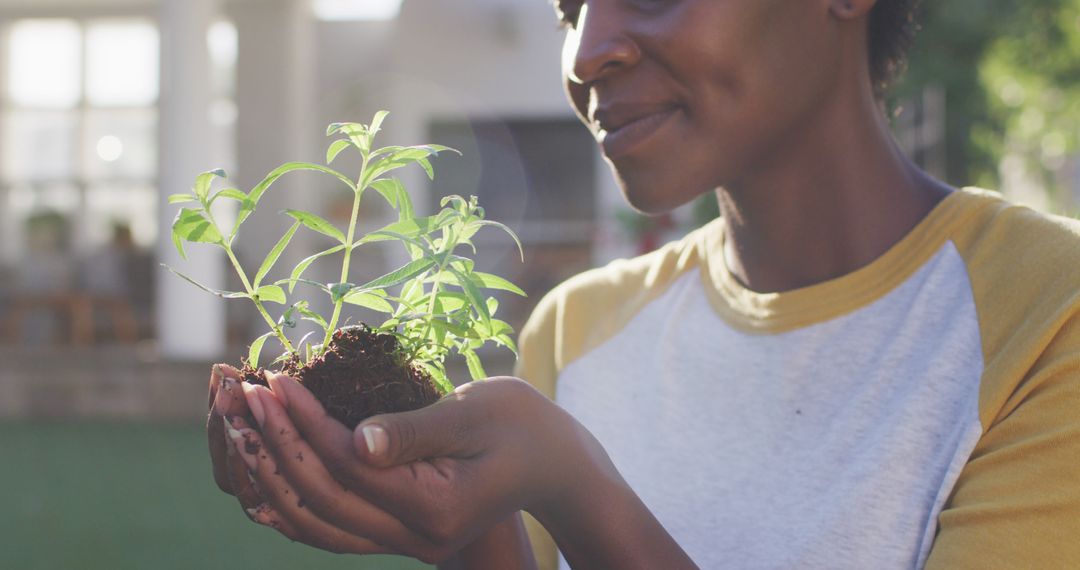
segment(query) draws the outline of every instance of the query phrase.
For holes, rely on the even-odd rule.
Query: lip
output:
[[[594,114],[594,123],[599,127],[596,133],[596,137],[608,158],[615,158],[629,153],[653,137],[679,109],[675,104],[623,104],[600,108]]]

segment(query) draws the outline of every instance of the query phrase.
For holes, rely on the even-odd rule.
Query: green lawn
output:
[[[164,426],[133,424],[0,424],[0,513],[0,568],[17,570],[92,569],[188,570],[195,569],[335,569],[388,570],[429,568],[414,561],[393,557],[336,556],[293,543],[271,530],[249,522],[232,499],[219,491],[211,479],[202,426]]]

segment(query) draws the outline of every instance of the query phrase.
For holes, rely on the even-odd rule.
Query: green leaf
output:
[[[445,321],[438,319],[433,321],[433,324],[438,323],[440,324],[438,326],[444,327],[449,333],[461,338],[468,338],[471,334],[471,329],[458,322],[449,321]]]
[[[260,355],[265,343],[274,333],[272,331],[262,335],[253,341],[249,348],[247,361],[250,366],[257,369]]]
[[[420,257],[424,254],[430,255],[434,255],[434,253],[427,244],[420,240],[412,237],[390,231],[378,230],[367,235],[356,243],[354,248],[367,243],[389,241],[398,241],[403,243],[411,255],[415,251],[419,251],[421,255],[412,255],[411,258],[416,259]]]
[[[330,222],[319,216],[311,213],[298,210],[286,210],[284,213],[297,220],[307,227],[315,231],[323,234],[336,240],[343,245],[346,241],[345,235]]]
[[[292,293],[296,284],[300,279],[303,273],[317,260],[323,257],[336,253],[345,249],[344,245],[339,245],[329,249],[315,254],[306,258],[297,265],[292,271],[289,282],[289,292]]]
[[[514,331],[512,326],[508,322],[493,318],[491,321],[491,333],[493,337],[506,334],[512,334]]]
[[[486,301],[486,304],[489,314],[493,315],[496,314],[499,304],[497,300],[493,297],[489,297]]]
[[[206,203],[208,200],[209,193],[214,177],[225,178],[226,174],[222,169],[217,169],[212,171],[202,173],[197,177],[193,188],[193,192],[200,202]]]
[[[278,242],[265,258],[254,279],[253,287],[257,288],[261,285],[262,280],[276,263],[284,250],[294,236],[301,223],[297,221],[290,228]]]
[[[249,299],[251,296],[243,292],[231,292],[215,289],[207,286],[167,265],[162,264],[166,269],[199,288],[218,297],[228,299]]]
[[[209,203],[211,204],[220,198],[232,199],[242,203],[248,200],[247,194],[235,188],[226,188],[216,193],[210,198]]]
[[[471,376],[474,381],[485,380],[488,376],[481,363],[479,356],[472,349],[465,349],[460,352],[465,358]]]
[[[416,161],[424,170],[430,180],[434,180],[435,175],[434,170],[431,164],[429,159],[425,158],[421,158]]]
[[[376,190],[387,202],[392,208],[398,209],[399,195],[398,187],[402,185],[400,181],[394,178],[388,179],[381,179],[371,183],[370,187]]]
[[[358,241],[364,243],[382,241],[387,241],[400,238],[392,237],[396,234],[410,238],[415,238],[433,233],[453,222],[453,219],[442,219],[438,216],[427,216],[429,217],[407,219],[392,223],[369,234]]]
[[[420,275],[434,267],[435,262],[428,259],[415,260],[396,270],[380,277],[362,286],[361,289],[387,288],[403,283]]]
[[[340,139],[333,142],[327,150],[326,159],[327,165],[330,165],[340,153],[351,145],[351,141],[343,139]]]
[[[177,204],[193,202],[197,202],[197,197],[192,194],[173,194],[168,197],[168,204]]]
[[[273,284],[279,286],[285,284],[294,285],[298,283],[301,283],[315,287],[328,294],[330,294],[330,289],[327,285],[308,279],[298,278],[296,279],[285,279],[277,281]]]
[[[437,386],[441,390],[444,395],[453,392],[454,388],[452,383],[449,380],[444,370],[440,367],[436,366],[431,363],[421,361],[417,361],[418,365],[431,375]]]
[[[413,204],[410,196],[400,181],[395,178],[389,178],[373,181],[370,186],[378,191],[393,207],[397,209],[399,221],[414,218],[415,214]]]
[[[288,302],[284,291],[280,286],[274,285],[267,285],[259,287],[256,291],[255,295],[260,301],[271,302],[284,305]]]
[[[374,293],[362,291],[354,291],[344,296],[344,302],[350,304],[365,307],[380,312],[388,314],[393,314],[394,310],[392,306],[387,302],[385,298]]]
[[[486,328],[490,328],[491,316],[484,298],[477,287],[474,282],[455,268],[450,268],[450,271],[455,274],[459,284],[468,298],[473,308],[477,313]]]
[[[249,198],[256,206],[264,193],[279,179],[286,174],[295,171],[316,171],[331,175],[340,180],[354,192],[358,191],[357,190],[356,184],[346,176],[334,170],[327,167],[312,163],[304,162],[291,162],[283,165],[274,170],[265,177],[249,194]]]
[[[480,287],[487,289],[501,290],[511,292],[520,296],[527,297],[527,294],[521,289],[509,281],[496,275],[482,272],[474,272],[469,275],[478,283]]]
[[[524,262],[524,255],[522,243],[514,231],[502,223],[490,220],[479,220],[472,223],[482,226],[489,226],[499,228],[509,235],[515,242],[519,250],[521,261]]]
[[[325,331],[328,327],[326,320],[320,315],[314,312],[309,309],[307,303],[302,304],[304,305],[297,307],[298,311],[304,316],[304,319],[317,324]]]
[[[183,246],[182,240],[174,229],[171,233],[173,243],[179,254],[182,259],[187,260],[186,253]]]
[[[376,152],[371,156],[376,156],[381,152],[388,153],[370,162],[368,170],[365,172],[362,187],[366,187],[381,176],[392,171],[399,169],[414,163],[419,164],[433,180],[434,171],[427,157],[434,155],[438,152],[433,146],[414,146],[412,147],[387,147]]]
[[[288,308],[277,321],[279,326],[287,328],[295,328],[297,324],[294,314],[300,311],[301,306],[306,306],[308,302],[306,301],[299,301]]]
[[[468,297],[464,294],[450,291],[439,291],[437,294],[437,301],[442,307],[444,313],[452,313],[468,305],[469,301]]]
[[[346,295],[355,289],[355,285],[351,283],[337,283],[333,284],[330,284],[328,288],[332,301],[335,304],[341,302]]]
[[[367,129],[371,137],[374,137],[377,133],[381,131],[381,127],[386,118],[389,114],[389,112],[385,110],[380,110],[375,115],[368,129]]]
[[[455,194],[444,196],[440,201],[440,207],[445,208],[449,207],[454,210],[460,212],[467,212],[469,206],[468,202],[464,197]]]
[[[513,352],[515,356],[518,356],[518,350],[516,344],[509,334],[501,334],[493,337],[494,342],[498,344],[507,348]]]
[[[449,265],[465,274],[470,275],[474,272],[475,263],[474,260],[468,258],[455,255],[449,255]]]
[[[173,223],[172,229],[174,233],[184,240],[191,242],[217,244],[223,244],[222,236],[217,229],[204,214],[203,210],[197,210],[184,207],[178,214]]]

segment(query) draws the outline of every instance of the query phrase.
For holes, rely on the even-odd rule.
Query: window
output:
[[[63,18],[14,20],[0,31],[0,231],[0,295],[16,309],[22,300],[51,295],[54,300],[100,293],[128,300],[137,318],[138,337],[152,331],[153,249],[158,239],[158,117],[160,41],[157,23],[146,17],[112,17],[108,18]],[[233,101],[237,33],[230,23],[215,24],[206,36],[212,62],[215,102],[209,111],[215,128],[215,154],[231,159],[236,110]],[[58,311],[53,328],[74,319]],[[73,338],[59,330],[47,336],[60,340]]]
[[[524,299],[511,295],[499,295],[501,316],[518,329],[544,293],[565,279],[590,267],[597,212],[595,183],[596,147],[592,138],[576,119],[523,119],[506,121],[436,122],[431,127],[430,141],[459,149],[464,155],[446,154],[433,160],[436,172],[429,211],[437,210],[441,197],[449,194],[476,195],[488,218],[505,223],[517,232],[524,245],[527,264],[522,264],[513,243],[498,232],[481,232],[474,240],[480,252],[478,263],[480,269],[505,276],[522,287],[531,297]]]
[[[137,245],[149,248],[157,238],[155,181],[157,168],[158,31],[153,23],[143,19],[93,20],[48,19],[16,21],[5,32],[7,72],[4,82],[5,102],[0,118],[2,159],[0,163],[6,232],[3,259],[14,264],[27,254],[23,233],[28,219],[45,212],[64,213],[71,227],[67,248],[71,254],[87,253],[105,245],[116,225],[127,225]]]

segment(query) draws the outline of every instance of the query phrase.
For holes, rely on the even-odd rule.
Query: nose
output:
[[[641,57],[640,48],[626,29],[615,7],[607,7],[614,2],[594,0],[582,5],[575,29],[568,35],[564,51],[564,65],[568,79],[575,83],[585,85],[599,80],[617,71],[633,66]]]

